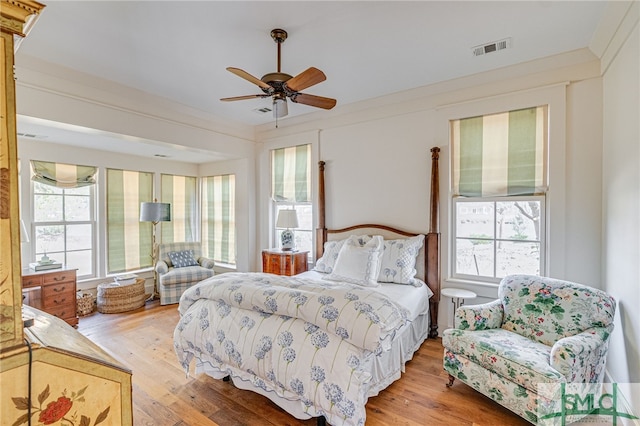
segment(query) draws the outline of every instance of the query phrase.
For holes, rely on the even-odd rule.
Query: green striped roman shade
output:
[[[140,222],[140,202],[152,202],[153,182],[153,173],[107,169],[107,233],[108,269],[107,273],[111,274],[140,269],[152,266],[152,222]]]
[[[310,144],[272,150],[272,197],[275,202],[285,202],[302,203],[311,201],[311,172],[310,168],[311,158],[311,145]]]
[[[202,178],[202,249],[205,256],[213,259],[217,262],[232,265],[236,264],[235,196],[235,175],[222,175]]]
[[[162,243],[181,242],[191,242],[196,241],[197,185],[197,179],[193,177],[163,174],[161,176],[161,202],[168,203],[171,205],[172,217],[170,222],[161,222],[161,229]]]
[[[31,164],[33,172],[32,180],[41,183],[62,188],[75,188],[93,185],[96,183],[95,178],[97,171],[97,167],[76,165],[32,160]]]
[[[495,114],[456,120],[451,121],[453,192],[453,196],[481,197],[526,195],[544,194],[547,189],[547,156],[548,122],[547,105]]]

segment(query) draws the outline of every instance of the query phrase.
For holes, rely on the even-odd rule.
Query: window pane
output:
[[[62,208],[63,202],[63,197],[60,195],[34,195],[34,222],[46,222],[63,221],[63,216]]]
[[[498,238],[516,240],[530,240],[539,241],[540,205],[540,201],[519,201],[515,202],[498,202],[496,206],[497,217]]]
[[[34,193],[47,194],[62,194],[64,189],[49,185],[48,185],[38,182],[33,182],[34,188]]]
[[[490,240],[464,239],[459,239],[456,239],[456,273],[477,276],[487,276],[492,277],[494,274],[493,270],[494,258],[494,242]]]
[[[65,196],[65,219],[68,221],[86,221],[90,220],[91,215],[90,204],[90,198],[83,196]]]
[[[38,254],[64,251],[64,226],[60,225],[56,225],[54,226],[36,226],[35,230],[36,236],[36,253]]]
[[[93,275],[92,264],[92,254],[91,250],[85,250],[81,251],[73,251],[67,252],[67,267],[78,268],[77,275],[80,276],[89,275]]]
[[[498,246],[496,264],[497,269],[496,273],[499,278],[512,274],[527,274],[540,275],[540,244],[531,242],[513,242],[499,241]]]
[[[91,249],[92,245],[92,236],[91,232],[92,228],[90,224],[84,224],[80,225],[67,225],[67,250]]]
[[[461,237],[471,237],[488,238],[493,239],[494,235],[494,202],[456,202],[457,209],[456,212],[456,236]]]
[[[72,188],[65,188],[63,192],[67,195],[83,195],[87,196],[91,194],[90,193],[91,186],[82,186],[84,187]]]

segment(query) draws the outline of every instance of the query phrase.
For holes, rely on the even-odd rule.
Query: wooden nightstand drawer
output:
[[[63,271],[52,273],[48,273],[43,276],[43,282],[45,285],[50,284],[54,284],[71,281],[75,282],[76,276],[75,270],[66,270],[68,271]]]
[[[42,291],[43,306],[46,308],[52,307],[52,308],[67,304],[75,303],[75,283],[70,282],[55,285],[43,286]]]
[[[276,249],[270,250],[263,250],[262,254],[263,266],[263,272],[289,276],[295,275],[307,271],[308,253],[307,251],[283,251]]]
[[[31,275],[29,276],[23,276],[22,279],[22,286],[23,288],[36,287],[41,286],[43,282],[42,275]]]

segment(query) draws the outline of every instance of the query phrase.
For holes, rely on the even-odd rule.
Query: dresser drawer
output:
[[[22,279],[22,287],[24,288],[35,287],[41,286],[43,282],[43,276],[41,275],[32,275],[28,276],[23,276]]]
[[[75,281],[76,277],[75,270],[71,271],[63,271],[52,273],[48,273],[43,276],[43,284],[45,285],[49,284],[53,284],[70,281]]]
[[[63,306],[52,308],[47,308],[46,312],[57,317],[61,319],[66,320],[72,319],[76,317],[75,305],[66,305],[68,306]]]
[[[75,293],[75,282],[67,282],[54,285],[50,285],[42,287],[43,308],[53,308],[65,305],[75,305],[76,298]]]

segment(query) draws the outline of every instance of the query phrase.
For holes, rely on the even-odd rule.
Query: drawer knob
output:
[[[56,292],[63,292],[66,288],[66,286],[61,286],[63,287],[57,287],[53,289]]]
[[[66,298],[63,298],[63,299],[59,301],[60,300],[54,299],[54,303],[57,304],[65,304],[66,300]]]
[[[54,281],[64,281],[66,278],[66,276],[62,276],[58,277],[54,277],[54,279],[53,277]]]

